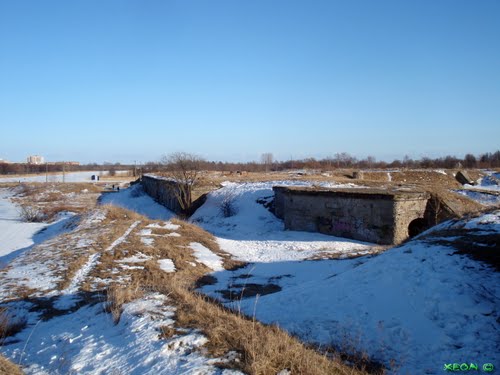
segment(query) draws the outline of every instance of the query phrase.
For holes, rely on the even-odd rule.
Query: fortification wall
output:
[[[177,198],[175,192],[177,188],[177,184],[175,181],[171,181],[148,175],[144,175],[141,180],[141,184],[145,192],[149,195],[156,201],[169,209],[175,213],[180,214],[182,210]]]
[[[276,215],[284,220],[286,229],[293,230],[316,232],[359,240],[383,244],[397,244],[408,238],[408,227],[413,220],[424,217],[428,196],[424,193],[390,193],[379,191],[355,189],[351,190],[321,190],[275,187],[275,209]]]

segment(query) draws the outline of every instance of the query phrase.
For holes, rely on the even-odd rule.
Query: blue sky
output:
[[[498,150],[500,143],[500,2],[495,0],[335,1],[252,0],[244,1],[154,1],[100,0],[50,1],[0,0],[0,158],[21,162],[29,154],[42,154],[49,160],[77,160],[83,162],[119,161],[123,163],[154,160],[173,151],[190,151],[211,160],[245,161],[258,160],[263,152],[272,152],[277,159],[323,157],[345,151],[361,158],[371,154],[380,160],[411,157],[475,154]]]

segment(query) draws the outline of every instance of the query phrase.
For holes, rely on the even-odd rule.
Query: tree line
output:
[[[423,157],[419,159],[413,159],[406,155],[403,159],[396,159],[390,162],[378,161],[372,156],[360,159],[346,152],[337,153],[331,156],[322,159],[310,158],[279,161],[275,160],[272,153],[262,153],[260,161],[242,162],[236,163],[232,162],[210,161],[199,158],[198,165],[202,170],[236,172],[240,171],[255,172],[280,171],[294,169],[307,169],[330,170],[342,168],[364,169],[419,168],[423,169],[442,168],[446,169],[461,168],[500,168],[500,150],[493,152],[489,152],[479,155],[467,154],[462,158],[449,155],[437,158]],[[148,162],[142,165],[126,165],[118,163],[90,164],[83,165],[55,164],[44,164],[36,165],[24,163],[0,163],[0,174],[21,174],[55,172],[62,172],[64,167],[65,172],[71,172],[91,170],[100,171],[112,171],[120,169],[140,169],[142,173],[160,172],[165,170],[165,159]]]
[[[208,161],[199,158],[198,163],[199,168],[203,170],[236,172],[240,171],[255,172],[280,171],[294,169],[307,169],[330,170],[342,168],[363,169],[369,169],[373,168],[382,169],[402,168],[419,169],[424,169],[441,168],[448,169],[465,168],[469,169],[476,168],[500,168],[500,150],[493,153],[486,153],[476,156],[470,153],[461,158],[449,155],[437,158],[423,157],[420,159],[413,159],[406,155],[403,159],[396,159],[390,162],[381,161],[377,161],[375,157],[369,156],[363,159],[358,159],[352,155],[346,152],[338,153],[330,157],[320,159],[310,158],[281,161],[274,160],[272,153],[263,153],[260,162],[255,161],[242,163]],[[141,166],[143,173],[159,172],[165,170],[165,160],[157,162],[149,162]]]

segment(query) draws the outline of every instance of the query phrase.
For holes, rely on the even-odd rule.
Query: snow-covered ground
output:
[[[462,190],[455,190],[456,193],[467,196],[469,198],[483,205],[488,206],[495,206],[500,205],[500,191],[498,192],[499,194],[495,194],[478,191],[476,191],[473,189],[466,189]]]
[[[222,250],[231,254],[238,260],[251,262],[257,259],[262,262],[301,260],[323,255],[343,257],[368,254],[376,250],[376,245],[353,240],[329,236],[317,233],[290,231],[285,231],[283,222],[277,218],[259,202],[269,202],[273,196],[272,186],[311,186],[313,183],[302,181],[275,181],[273,182],[243,183],[225,183],[224,187],[209,194],[206,203],[196,211],[190,220],[215,235]],[[225,218],[221,211],[221,205],[224,200],[230,200],[235,215]],[[352,184],[340,185],[329,183],[318,183],[319,186],[332,187],[356,187]]]
[[[142,191],[142,187],[138,184],[126,189],[122,189],[116,192],[111,192],[103,194],[101,201],[102,204],[110,204],[125,208],[146,216],[151,219],[169,220],[176,215],[174,213],[163,206],[154,201],[155,200]]]
[[[380,255],[346,260],[331,260],[269,263],[256,257],[253,263],[242,269],[212,273],[219,281],[214,285],[206,285],[202,291],[247,314],[267,323],[275,323],[305,340],[319,345],[349,348],[353,345],[373,358],[391,367],[394,374],[440,374],[444,363],[500,363],[498,322],[499,315],[500,277],[491,266],[463,255],[455,254],[457,250],[446,244],[445,239],[421,237]],[[436,234],[441,229],[462,231],[465,237],[470,230],[477,238],[494,235],[500,240],[500,211],[467,221],[449,222],[432,229]],[[490,251],[498,251],[497,243]],[[261,294],[256,299],[255,291]]]
[[[500,192],[500,173],[495,172],[491,171],[486,171],[486,176],[482,177],[477,181],[476,185],[467,185],[469,184],[464,185],[464,188],[470,190],[478,190],[476,189],[485,190],[489,190],[493,191]]]
[[[393,374],[440,374],[445,362],[500,363],[498,330],[500,285],[498,273],[489,265],[457,252],[451,245],[454,238],[473,234],[480,247],[498,251],[498,241],[491,245],[491,237],[500,235],[500,211],[469,220],[447,222],[403,245],[378,255],[371,254],[378,249],[375,245],[313,233],[285,231],[282,222],[263,206],[272,198],[274,185],[307,185],[305,182],[280,181],[261,183],[226,183],[222,189],[210,193],[205,203],[190,219],[215,235],[221,248],[237,259],[251,263],[235,271],[222,271],[219,257],[198,243],[189,244],[198,260],[214,269],[215,284],[203,286],[202,291],[243,312],[267,323],[275,323],[307,342],[347,349],[353,346],[392,368]],[[26,365],[28,374],[92,373],[165,374],[189,373],[194,374],[224,373],[213,365],[217,359],[208,359],[195,350],[207,340],[194,330],[160,341],[158,337],[159,327],[172,325],[174,309],[165,296],[149,294],[127,305],[119,323],[115,326],[111,316],[103,313],[104,302],[85,305],[74,312],[44,321],[35,313],[28,314],[28,327],[1,349],[11,358]],[[173,215],[134,187],[106,195],[102,202],[117,204],[154,218],[168,219]],[[14,269],[25,272],[18,281],[26,284],[26,276],[52,282],[52,287],[36,286],[53,298],[79,300],[72,295],[49,294],[58,277],[35,257],[29,262],[20,257]],[[152,247],[155,237],[150,228],[179,229],[177,224],[166,222],[132,229],[116,240],[125,241],[132,230]],[[67,246],[86,249],[92,267],[92,239],[77,238]],[[120,265],[134,267],[150,259],[141,253],[121,260]],[[105,218],[96,210],[91,217],[84,218],[79,225],[85,229]],[[39,255],[58,254],[50,240],[38,245]],[[164,272],[177,272],[171,259],[157,259]],[[224,217],[220,205],[230,199],[233,209],[233,216]],[[30,307],[28,302],[13,302],[22,316]],[[442,235],[439,230],[453,231],[453,238]],[[334,256],[341,259],[307,260],[311,258],[327,258]],[[489,240],[481,243],[481,235]]]
[[[492,171],[487,171],[485,176],[481,178],[477,181],[476,185],[464,185],[462,190],[455,190],[455,192],[464,195],[473,200],[483,205],[488,206],[495,206],[500,205],[500,174]]]
[[[14,194],[12,190],[5,189],[0,189],[0,269],[17,256],[28,249],[33,245],[47,240],[67,230],[69,221],[73,215],[69,213],[59,215],[56,221],[50,224],[44,223],[31,223],[23,222],[20,217],[20,207],[11,201]]]
[[[0,183],[5,182],[46,182],[48,179],[48,182],[63,182],[63,176],[62,172],[57,174],[50,174],[47,176],[44,174],[33,176],[21,177],[23,176],[15,177],[8,177],[0,176]],[[104,176],[110,173],[107,171],[84,171],[82,172],[73,172],[65,173],[64,178],[64,182],[91,182],[91,176],[93,175]],[[117,174],[119,174],[122,171],[117,171]]]
[[[113,321],[112,316],[104,311],[104,301],[84,306],[72,313],[53,318],[47,321],[31,318],[31,328],[23,331],[12,340],[7,341],[3,351],[14,362],[24,364],[23,370],[28,374],[44,375],[73,374],[128,374],[132,375],[183,374],[239,374],[239,372],[219,369],[214,365],[222,359],[208,359],[196,350],[208,340],[196,331],[188,330],[183,334],[160,340],[159,333],[162,327],[172,326],[175,309],[168,305],[168,298],[162,295],[153,293],[125,305],[124,310],[117,325]]]
[[[59,225],[62,221],[45,228],[45,237],[40,237],[40,242],[30,239],[31,231],[18,229],[15,236],[9,237],[9,247],[3,247],[3,254],[12,250],[9,264],[0,273],[0,307],[7,307],[9,323],[25,323],[26,327],[14,336],[8,337],[0,348],[1,352],[14,362],[21,365],[25,373],[37,375],[70,374],[241,374],[236,371],[221,369],[218,365],[227,359],[221,358],[209,358],[203,348],[207,340],[203,335],[195,330],[176,328],[175,335],[161,338],[162,329],[173,326],[175,309],[167,296],[156,293],[148,293],[142,297],[124,305],[120,320],[116,325],[112,315],[106,312],[106,298],[96,290],[91,296],[80,293],[80,287],[99,261],[101,252],[96,251],[96,240],[107,231],[101,225],[105,217],[105,210],[97,209],[83,216],[79,221],[73,220],[70,225]],[[3,191],[0,208],[0,232],[11,230],[14,224],[27,225],[19,222],[16,208],[10,201],[8,191]],[[134,234],[146,238],[148,229],[139,229],[140,221],[135,221],[102,252],[112,252]],[[144,197],[131,197],[128,191],[123,193],[130,200],[133,207],[141,207],[151,216],[170,217],[168,210],[156,207]],[[59,284],[73,255],[88,259],[74,274],[64,290],[59,290]],[[139,252],[117,262],[117,268],[124,270],[151,258]],[[171,259],[158,259],[161,269],[166,272],[177,272]],[[169,222],[149,226],[173,230],[181,227]],[[56,236],[70,230],[71,234]],[[115,282],[127,279],[120,276]],[[102,284],[110,281],[99,279]]]

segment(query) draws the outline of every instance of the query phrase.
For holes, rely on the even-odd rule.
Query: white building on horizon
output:
[[[44,164],[45,162],[44,157],[37,155],[27,156],[27,163],[30,164],[36,164],[34,165]]]

